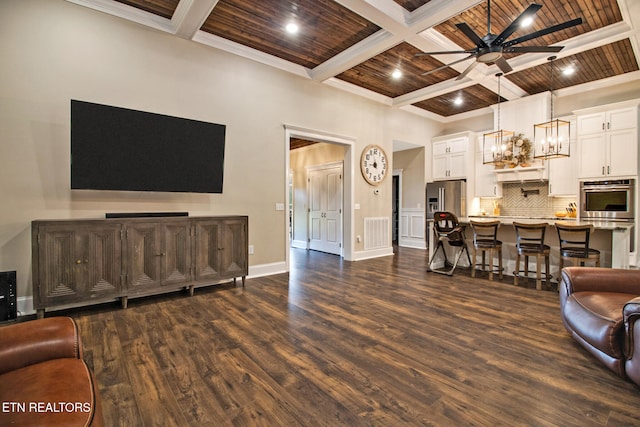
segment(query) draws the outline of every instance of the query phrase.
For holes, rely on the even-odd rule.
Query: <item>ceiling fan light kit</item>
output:
[[[514,39],[506,40],[525,24],[530,21],[533,17],[543,6],[538,4],[531,4],[498,35],[491,33],[491,0],[487,0],[487,34],[482,38],[465,22],[456,24],[457,28],[476,45],[473,49],[435,52],[424,52],[416,54],[416,56],[468,53],[466,57],[421,74],[427,75],[475,57],[474,62],[467,67],[455,80],[462,80],[478,63],[489,64],[494,63],[504,74],[514,71],[503,56],[504,53],[557,53],[565,46],[514,46],[520,43],[575,26],[582,23],[582,18],[578,18],[518,37]]]

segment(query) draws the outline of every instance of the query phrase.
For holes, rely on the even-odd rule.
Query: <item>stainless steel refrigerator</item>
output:
[[[427,183],[426,190],[426,199],[427,219],[433,219],[435,211],[446,211],[451,212],[458,217],[462,217],[466,216],[466,180],[455,180],[453,181],[440,181],[431,183]]]

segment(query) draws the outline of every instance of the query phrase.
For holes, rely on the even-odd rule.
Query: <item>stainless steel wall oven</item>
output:
[[[592,181],[583,181],[580,185],[580,217],[583,219],[591,219],[616,220],[629,221],[635,219],[635,203],[634,199],[635,187],[635,180],[631,179],[622,179],[620,180]]]

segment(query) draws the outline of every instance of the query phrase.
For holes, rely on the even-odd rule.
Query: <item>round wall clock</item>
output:
[[[360,163],[362,175],[369,184],[374,185],[380,184],[386,177],[388,170],[388,159],[382,147],[375,145],[369,145],[362,151],[361,161]]]

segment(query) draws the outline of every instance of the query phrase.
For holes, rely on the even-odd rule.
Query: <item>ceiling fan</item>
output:
[[[578,18],[559,24],[507,41],[507,40],[522,24],[526,20],[533,17],[543,6],[538,4],[532,4],[513,21],[498,35],[491,33],[491,0],[488,0],[487,11],[487,33],[484,37],[480,37],[467,23],[459,23],[455,26],[466,35],[475,44],[475,48],[466,50],[431,52],[423,52],[415,55],[418,56],[468,53],[466,57],[422,74],[427,75],[475,57],[474,62],[467,67],[455,80],[461,80],[479,63],[495,63],[500,69],[505,74],[513,70],[504,57],[503,53],[555,53],[561,51],[565,46],[516,46],[514,45],[574,26],[582,24],[582,18]]]

